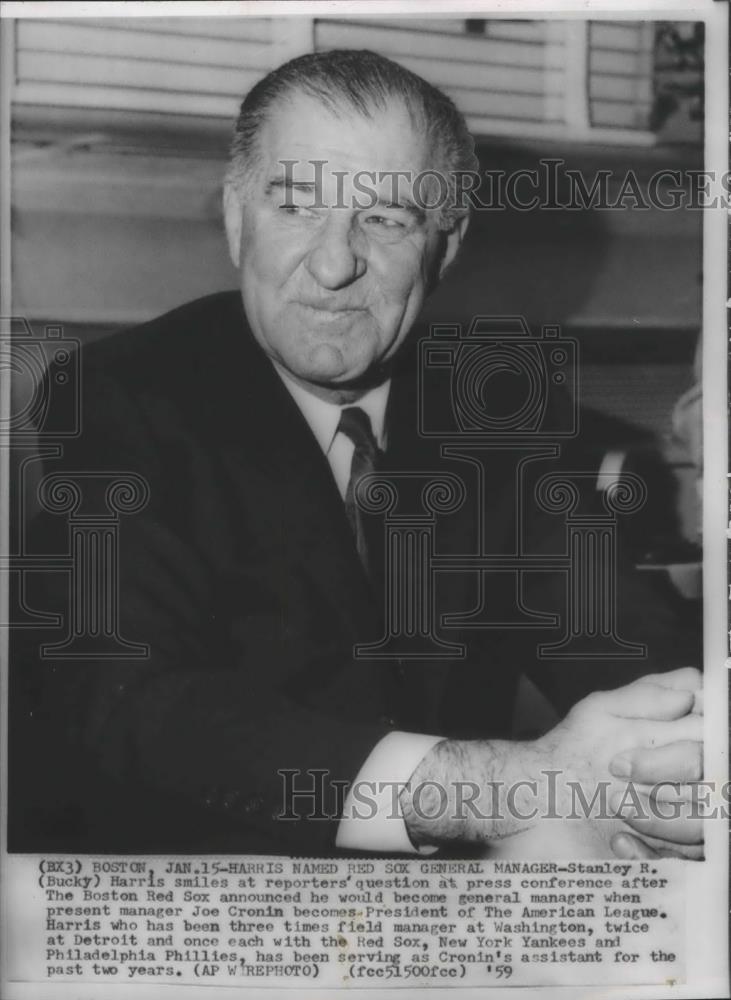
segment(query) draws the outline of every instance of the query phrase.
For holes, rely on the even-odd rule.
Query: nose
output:
[[[328,213],[307,256],[306,265],[308,271],[320,286],[329,290],[336,290],[350,284],[365,272],[366,262],[358,235],[354,230],[353,219],[346,211],[334,209]]]

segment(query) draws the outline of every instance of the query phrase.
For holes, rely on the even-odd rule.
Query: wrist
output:
[[[543,772],[551,759],[547,749],[540,741],[522,742],[492,741],[459,741],[445,740],[435,746],[420,763],[399,798],[408,833],[415,845],[446,843],[456,841],[487,844],[524,831],[535,825],[546,806],[546,790]]]

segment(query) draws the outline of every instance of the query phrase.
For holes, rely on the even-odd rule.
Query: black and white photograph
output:
[[[204,999],[216,990],[399,990],[558,995],[728,996],[728,728],[726,584],[726,238],[729,207],[727,4],[720,2],[417,5],[415,3],[2,4],[2,465],[3,995],[12,998],[179,992]]]

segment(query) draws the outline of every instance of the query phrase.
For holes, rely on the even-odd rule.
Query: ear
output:
[[[446,240],[444,246],[444,251],[439,266],[438,279],[441,280],[447,270],[453,262],[462,243],[469,224],[469,216],[464,216],[458,220],[452,229],[446,233]]]
[[[234,266],[238,269],[239,265],[243,208],[240,195],[230,182],[226,181],[224,185],[223,196],[224,219],[230,257]]]

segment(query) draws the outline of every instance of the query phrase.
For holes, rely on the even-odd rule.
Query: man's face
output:
[[[336,117],[316,100],[294,94],[273,109],[259,136],[260,168],[243,194],[227,188],[225,201],[227,230],[233,261],[238,265],[245,311],[255,337],[267,353],[301,383],[319,393],[337,392],[372,377],[395,355],[416,318],[428,289],[457,251],[462,231],[440,233],[435,212],[421,209],[413,201],[410,181],[395,182],[392,171],[409,171],[413,175],[435,166],[423,138],[415,132],[405,108],[398,102],[370,119],[346,112]],[[353,186],[357,173],[368,188],[367,194]],[[363,170],[376,173],[363,179]],[[354,197],[367,207],[353,205]],[[297,161],[286,169],[283,161]]]

